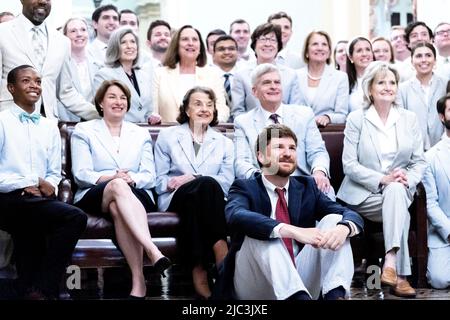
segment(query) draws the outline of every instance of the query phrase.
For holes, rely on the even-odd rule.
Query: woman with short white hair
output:
[[[416,186],[422,179],[426,165],[423,152],[421,132],[416,115],[412,112],[401,108],[395,103],[399,79],[398,73],[389,63],[377,61],[369,65],[361,82],[364,96],[364,107],[350,113],[347,119],[342,160],[345,177],[336,197],[347,203],[349,207],[371,221],[383,223],[383,232],[385,252],[384,264],[382,268],[381,282],[392,287],[394,295],[411,298],[417,294],[408,282],[406,277],[411,274],[408,240],[410,221],[410,217],[408,209],[412,202]]]

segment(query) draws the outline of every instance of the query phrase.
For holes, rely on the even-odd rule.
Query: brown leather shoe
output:
[[[416,290],[410,286],[409,282],[406,280],[402,280],[398,282],[396,286],[392,288],[392,293],[397,296],[402,297],[411,298],[416,296]]]
[[[396,272],[393,268],[387,267],[383,270],[381,277],[381,283],[392,287],[396,287],[397,283],[397,276]]]

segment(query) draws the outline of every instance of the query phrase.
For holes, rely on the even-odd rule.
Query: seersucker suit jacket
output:
[[[11,107],[13,103],[11,94],[7,91],[7,74],[14,68],[20,65],[29,65],[34,66],[40,72],[42,79],[42,100],[47,118],[52,119],[58,119],[57,97],[64,104],[69,111],[86,120],[98,118],[99,116],[94,106],[83,98],[72,85],[69,66],[70,58],[70,44],[69,39],[57,31],[47,26],[48,37],[48,44],[45,58],[42,70],[38,69],[31,42],[26,26],[27,18],[22,14],[10,21],[0,24],[0,72],[1,76],[0,85],[0,111]],[[41,105],[39,101],[37,105]]]
[[[160,211],[166,211],[170,204],[172,198],[175,191],[168,191],[167,186],[168,182],[171,177],[179,176],[185,174],[191,174],[209,176],[213,178],[220,184],[225,195],[234,179],[233,161],[234,159],[233,144],[231,140],[209,126],[197,156],[195,154],[191,132],[187,123],[180,125],[162,129],[159,134],[155,146],[155,154],[157,178],[156,191],[158,195],[158,206]]]
[[[233,78],[232,87],[232,98],[233,104],[231,114],[234,119],[241,114],[249,111],[260,105],[259,100],[252,94],[251,74],[255,67],[256,66],[249,66],[238,71]],[[282,102],[286,104],[300,104],[301,94],[298,84],[298,78],[296,72],[292,69],[281,65],[277,65],[280,71],[283,99],[282,97]]]
[[[130,109],[125,116],[125,120],[136,123],[147,123],[148,119],[153,111],[153,104],[150,87],[152,79],[152,72],[151,65],[147,64],[145,68],[135,68],[134,70],[140,93],[140,96],[138,93],[122,67],[104,67],[98,71],[94,77],[94,93],[100,86],[104,80],[118,80],[125,84],[129,88],[131,95],[131,104]]]
[[[381,179],[387,172],[381,172],[381,154],[379,142],[377,135],[376,127],[366,118],[367,108],[352,111],[347,118],[342,159],[343,163],[343,169],[345,176],[337,195],[338,198],[351,205],[358,205],[368,198],[370,194],[379,192]],[[398,151],[388,172],[395,168],[403,168],[406,172],[410,193],[414,194],[416,186],[422,179],[426,164],[423,151],[423,145],[421,132],[416,115],[412,112],[396,106],[400,116],[395,125],[396,129]]]
[[[147,129],[138,126],[130,122],[123,121],[120,136],[120,143],[118,147],[114,141],[103,119],[98,119],[85,122],[81,122],[76,125],[71,137],[72,171],[78,189],[75,195],[74,202],[79,201],[90,188],[94,186],[99,178],[103,175],[114,175],[118,169],[124,169],[129,170],[128,173],[135,182],[138,189],[145,189],[149,195],[153,200],[153,197],[150,189],[154,187],[156,179],[154,158],[151,138]]]
[[[336,70],[330,65],[326,65],[318,87],[314,97],[312,101],[309,100],[306,92],[308,89],[308,67],[305,67],[297,71],[298,78],[301,94],[301,98],[299,104],[311,107],[316,116],[323,115],[329,116],[331,123],[344,124],[348,113],[349,93],[349,87],[347,74],[343,72]]]
[[[315,122],[314,115],[310,107],[295,105],[286,105],[282,104],[283,114],[283,124],[289,127],[296,135],[298,140],[297,144],[297,157],[298,167],[293,175],[306,174],[311,174],[313,169],[317,167],[323,167],[329,175],[329,169],[330,159],[323,140]],[[235,119],[234,124],[235,128],[234,137],[235,152],[236,156],[235,163],[236,178],[250,178],[259,168],[255,153],[255,145],[258,135],[266,125],[266,120],[261,105],[247,113],[239,116]]]

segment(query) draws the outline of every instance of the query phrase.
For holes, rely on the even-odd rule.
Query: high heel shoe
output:
[[[155,262],[153,266],[156,271],[156,272],[160,273],[163,277],[166,277],[164,271],[172,265],[172,263],[169,258],[168,258],[164,256]]]

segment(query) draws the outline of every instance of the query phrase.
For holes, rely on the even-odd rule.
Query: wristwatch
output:
[[[343,221],[338,222],[337,225],[346,225],[344,226],[348,227],[349,231],[348,237],[350,237],[351,233],[352,235],[353,230],[349,221],[341,220]]]

